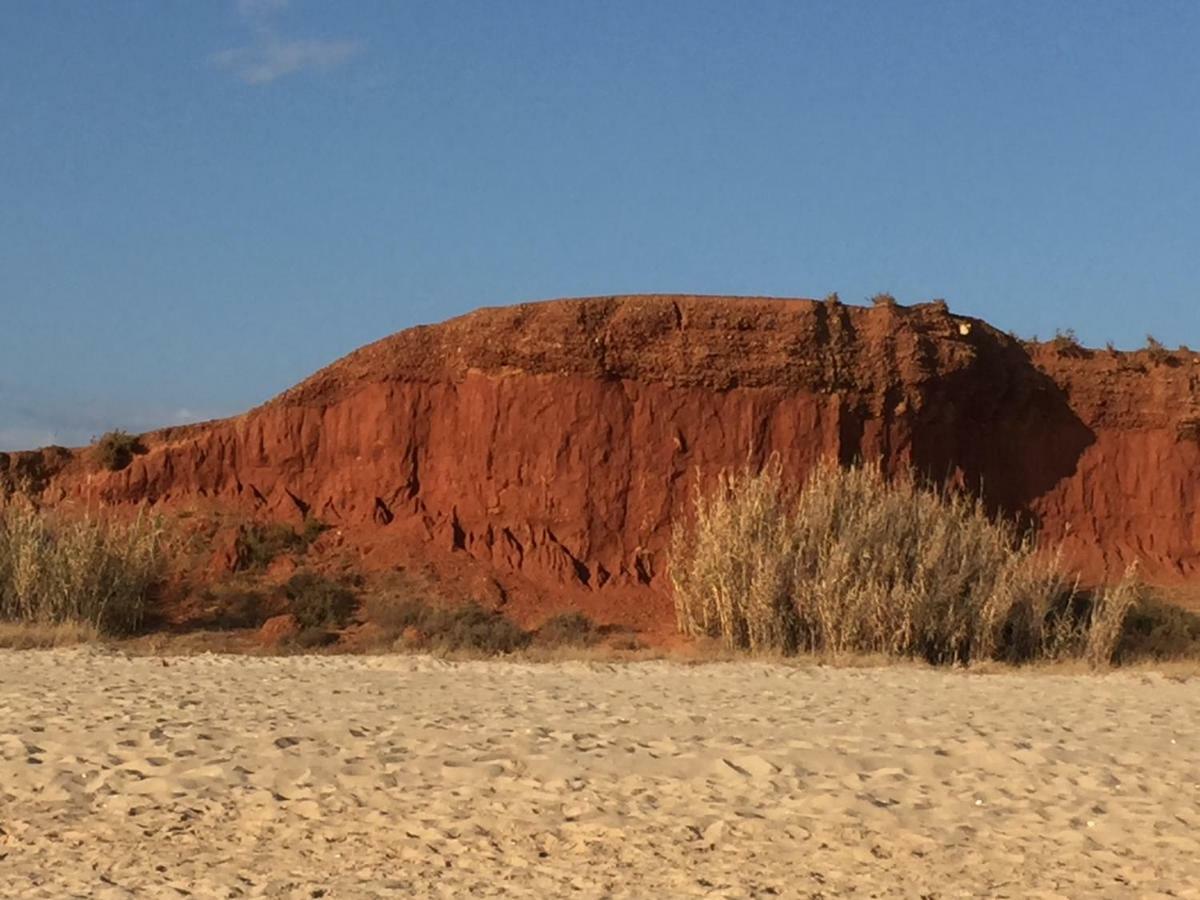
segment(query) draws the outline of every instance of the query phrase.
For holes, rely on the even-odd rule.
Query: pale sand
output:
[[[0,653],[0,897],[362,897],[391,896],[688,897],[1200,897],[1200,683],[1138,673],[1103,676],[977,675],[906,668],[851,670],[762,665],[448,663],[421,658],[246,657],[133,658],[92,650]]]

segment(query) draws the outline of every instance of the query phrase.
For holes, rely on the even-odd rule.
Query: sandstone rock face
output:
[[[645,597],[649,609],[666,610],[665,551],[672,521],[686,512],[692,489],[725,468],[775,452],[798,481],[823,457],[880,459],[890,471],[905,465],[980,490],[995,507],[1030,517],[1088,579],[1104,579],[1137,560],[1147,577],[1166,582],[1200,574],[1200,359],[1188,353],[1110,353],[1057,344],[1026,346],[977,320],[954,316],[941,304],[863,308],[814,301],[633,295],[484,309],[439,325],[403,331],[349,355],[263,406],[236,418],[146,435],[147,452],[120,473],[99,472],[79,453],[44,477],[44,500],[97,504],[210,502],[270,517],[316,515],[365,545],[414,547],[430,558],[469,558],[497,576],[545,590]]]

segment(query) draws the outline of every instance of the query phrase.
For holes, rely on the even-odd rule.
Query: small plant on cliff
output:
[[[936,664],[988,659],[1018,662],[1043,657],[1082,656],[1099,663],[1112,657],[1132,595],[1129,588],[1090,601],[1078,595],[1073,584],[1010,523],[990,517],[977,499],[920,484],[911,476],[888,481],[877,466],[819,466],[799,492],[786,491],[779,462],[773,459],[764,469],[722,474],[713,493],[697,493],[694,523],[675,528],[670,559],[679,628],[686,634],[720,638],[729,648],[788,653],[799,651],[860,652],[920,658]]]
[[[132,461],[135,455],[145,451],[139,437],[120,430],[114,430],[106,433],[95,441],[93,451],[94,457],[100,466],[110,471],[118,471],[127,467]]]
[[[1051,343],[1058,356],[1075,357],[1085,355],[1084,349],[1077,337],[1076,332],[1072,329],[1058,329]]]
[[[110,635],[129,634],[141,627],[145,612],[165,569],[159,522],[142,516],[129,523],[107,520],[53,518],[26,503],[16,502],[0,508],[0,619],[34,625],[80,624]]]
[[[1160,364],[1164,364],[1170,362],[1172,358],[1170,353],[1163,344],[1152,335],[1148,334],[1146,338],[1146,350],[1153,363]]]
[[[897,306],[897,302],[895,297],[888,293],[879,293],[870,298],[874,307],[885,307],[892,308]]]

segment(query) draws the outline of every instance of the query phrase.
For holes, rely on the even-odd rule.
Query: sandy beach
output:
[[[1200,897],[1200,682],[1138,672],[1097,676],[979,675],[904,667],[856,670],[743,663],[713,665],[465,662],[408,657],[129,657],[102,649],[0,653],[0,897],[387,897],[424,896],[651,897]]]

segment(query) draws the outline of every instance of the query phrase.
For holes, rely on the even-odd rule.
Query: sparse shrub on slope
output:
[[[315,518],[307,516],[300,531],[285,523],[250,523],[243,527],[237,538],[236,549],[239,569],[263,569],[280,556],[287,553],[306,553],[311,544],[329,527]]]
[[[114,430],[104,434],[95,442],[93,452],[96,460],[104,468],[110,471],[118,471],[124,469],[132,462],[134,455],[143,451],[140,439],[136,436],[121,430]]]
[[[164,569],[160,523],[142,516],[130,523],[85,519],[53,519],[26,503],[16,502],[0,508],[0,619],[30,624],[51,625],[70,623],[86,624],[105,634],[128,634],[140,628],[147,608]]]
[[[731,648],[773,652],[815,651],[877,653],[951,663],[988,658],[1013,662],[1066,655],[1086,657],[1098,663],[1112,660],[1134,593],[1128,584],[1088,601],[1060,571],[1056,559],[1037,553],[1032,540],[1007,521],[991,518],[977,498],[924,486],[911,479],[886,480],[877,466],[820,466],[798,492],[786,489],[777,459],[761,470],[722,474],[713,493],[697,495],[694,522],[677,526],[673,536],[671,570],[679,628],[686,634],[720,638]]]

